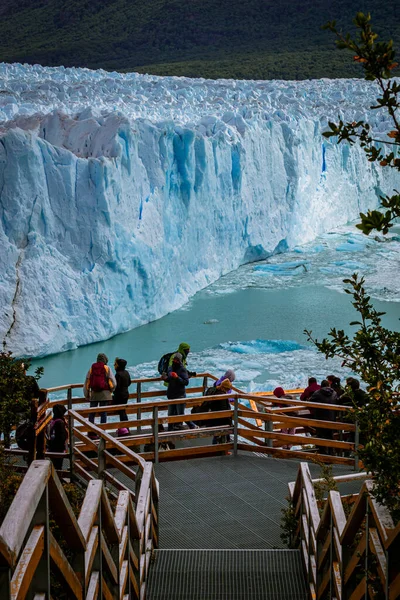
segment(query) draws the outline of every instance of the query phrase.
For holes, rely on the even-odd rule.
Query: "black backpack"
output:
[[[25,421],[16,427],[16,433],[15,437],[17,445],[20,449],[25,450],[30,450],[33,446],[35,437],[35,433],[34,424],[30,421]]]
[[[157,368],[160,375],[167,374],[168,372],[168,367],[170,359],[174,352],[170,352],[172,353],[167,353],[162,356],[159,361],[158,366]]]
[[[218,395],[218,392],[216,387],[215,384],[214,385],[207,388],[206,389],[204,393],[204,396],[211,396]]]

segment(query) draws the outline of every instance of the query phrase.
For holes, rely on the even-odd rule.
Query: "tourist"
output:
[[[177,351],[173,354],[170,356],[168,367],[171,367],[173,362],[173,358],[178,352],[182,357],[182,365],[187,369],[187,359],[188,355],[190,352],[190,348],[189,344],[182,342],[179,346]],[[196,376],[196,372],[188,371],[187,370],[188,375],[189,378],[194,377]]]
[[[320,389],[315,392],[310,399],[312,402],[326,404],[337,404],[337,393],[329,386],[329,382],[326,380],[322,380]],[[336,416],[333,410],[317,407],[314,412],[314,419],[322,421],[330,421],[332,422],[336,420]],[[322,439],[333,440],[333,431],[332,429],[317,427],[317,436]],[[331,454],[331,449],[326,446],[318,446],[318,451],[322,454]]]
[[[232,386],[230,378],[225,378],[220,384],[216,385],[215,395],[225,396],[223,398],[209,402],[210,411],[212,412],[232,410],[227,395],[231,392]],[[232,426],[232,421],[231,416],[214,419],[209,421],[209,426]],[[219,435],[213,437],[212,444],[230,443],[230,435]]]
[[[232,369],[228,369],[223,376],[218,379],[215,383],[216,384],[213,385],[218,386],[225,380],[228,379],[231,383],[231,384],[235,381],[236,377],[235,373]]]
[[[186,398],[186,387],[189,383],[189,377],[188,372],[183,363],[183,357],[181,353],[177,352],[172,355],[172,362],[168,369],[167,382],[168,383],[167,396],[168,400],[173,400],[182,398]],[[185,403],[180,403],[178,404],[173,404],[168,406],[168,416],[184,415],[185,411]],[[185,429],[183,423],[168,423],[168,430],[172,431],[181,429]],[[188,424],[189,428],[198,428],[194,423],[189,422]]]
[[[288,399],[294,399],[294,396],[285,393],[284,389],[281,387],[276,387],[273,392],[274,396],[279,399],[281,398]],[[279,431],[284,434],[294,435],[295,433],[295,428],[283,428]],[[286,444],[281,447],[284,449],[289,449],[291,448],[291,444],[287,445]],[[275,406],[281,407],[286,406],[283,404],[275,404]]]
[[[341,381],[339,377],[332,375],[327,375],[326,379],[329,383],[330,387],[336,392],[338,398],[344,394],[344,390],[341,385]]]
[[[105,406],[109,405],[112,401],[112,392],[116,386],[116,381],[113,373],[108,365],[108,357],[103,353],[99,353],[96,362],[92,364],[86,376],[84,387],[84,397],[90,400],[90,407]],[[100,412],[101,424],[107,423],[107,412]],[[94,424],[96,413],[92,412],[89,416],[89,421]],[[95,437],[90,433],[89,437]]]
[[[308,380],[308,385],[300,396],[300,400],[305,401],[309,399],[313,394],[316,390],[317,392],[321,387],[317,382],[316,378],[311,376]]]
[[[113,405],[126,405],[129,398],[129,387],[131,384],[131,378],[129,373],[126,369],[127,361],[121,358],[116,358],[114,363],[116,386],[113,393]],[[117,436],[129,435],[130,432],[128,427],[122,427],[117,430]],[[128,421],[128,417],[125,409],[119,411],[119,415],[120,421]]]
[[[65,418],[66,408],[60,404],[56,404],[53,408],[53,417],[48,427],[47,442],[47,448],[49,452],[61,453],[65,453],[68,437],[68,430]],[[51,460],[56,470],[62,470],[63,461],[63,457],[52,457]]]
[[[361,408],[365,406],[368,402],[369,398],[367,392],[360,388],[360,383],[358,379],[352,377],[346,378],[347,388],[347,392],[341,396],[341,403],[345,406],[354,406],[357,408]]]

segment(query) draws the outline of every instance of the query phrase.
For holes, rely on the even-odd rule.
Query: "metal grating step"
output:
[[[146,600],[307,600],[307,595],[300,554],[298,550],[159,550],[154,552],[154,560],[150,568]]]

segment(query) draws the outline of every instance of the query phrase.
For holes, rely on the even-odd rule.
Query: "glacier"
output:
[[[369,109],[378,93],[376,84],[360,80],[266,81],[206,80],[24,65],[2,63],[0,69],[0,334],[4,348],[24,356],[43,356],[102,340],[156,319],[180,307],[198,291],[239,266],[288,251],[356,218],[360,212],[379,205],[379,195],[393,191],[395,175],[367,162],[362,150],[323,139],[328,120],[369,120],[377,134],[383,137],[389,125],[383,112]]]

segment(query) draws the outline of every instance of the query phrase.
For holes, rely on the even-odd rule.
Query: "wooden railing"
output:
[[[103,481],[94,479],[89,482],[78,519],[74,514],[51,462],[45,460],[32,463],[24,478],[0,529],[0,599],[5,600],[23,600],[27,598],[37,600],[49,600],[51,596],[51,581],[55,578],[66,592],[68,599],[98,599],[126,600],[144,598],[148,571],[152,550],[158,546],[158,489],[151,463],[144,464],[136,491],[136,507],[132,501],[131,494],[126,490],[119,491],[115,511],[111,509]],[[50,513],[58,527],[57,539],[53,534],[50,521]],[[62,546],[67,552],[67,558]]]
[[[122,446],[134,448],[144,459],[156,461],[195,457],[231,451],[235,453],[239,450],[271,454],[275,457],[313,459],[317,456],[320,461],[345,464],[358,469],[357,447],[358,441],[356,426],[339,418],[350,410],[346,407],[301,401],[297,399],[276,399],[271,392],[261,395],[247,394],[236,388],[231,396],[232,410],[172,416],[167,415],[168,406],[182,403],[182,399],[169,401],[166,397],[166,389],[160,377],[135,381],[137,392],[130,395],[130,404],[90,408],[82,407],[89,402],[84,398],[72,398],[72,389],[83,385],[61,386],[68,391],[67,397],[50,403],[63,402],[70,406],[69,419],[74,421],[77,454],[84,460],[80,454],[94,448],[94,443],[86,436],[93,427],[87,420],[83,421],[76,416],[87,419],[91,414],[105,412],[112,420],[104,424],[97,424],[96,433],[102,438],[98,430],[112,434],[107,443],[112,444],[118,429],[126,427],[130,428],[130,435],[119,439]],[[211,403],[220,400],[222,396],[200,396],[206,387],[209,379],[216,380],[212,374],[205,373],[197,376],[203,378],[202,385],[187,389],[188,396],[184,401],[188,410],[199,405],[206,400]],[[317,408],[328,409],[338,414],[339,419],[333,422],[316,420],[309,413]],[[168,425],[184,424],[189,421],[196,422],[207,421],[207,426],[195,430],[187,428],[182,431],[159,431]],[[318,438],[318,429],[333,430],[335,439]],[[212,420],[232,418],[232,426],[212,426]],[[210,437],[219,438],[231,435],[231,441],[221,444],[210,444]],[[114,419],[122,408],[127,414],[129,421],[120,421]],[[183,447],[181,441],[198,440],[195,445]],[[159,390],[144,390],[145,385],[160,386]],[[355,435],[355,443],[342,438],[349,434]],[[176,445],[176,449],[165,449],[168,442]],[[289,450],[292,445],[300,446],[301,450]],[[129,462],[129,457],[121,457],[121,462]],[[294,434],[284,431],[290,428],[294,429]],[[61,388],[51,388],[49,392],[56,390],[60,392]],[[147,452],[142,448],[147,444]],[[73,410],[75,404],[81,405]],[[155,448],[149,450],[149,444]]]
[[[319,508],[315,495],[314,484],[307,463],[301,463],[296,482],[289,485],[291,501],[298,521],[295,542],[301,549],[304,566],[308,581],[310,598],[318,600],[327,598],[341,600],[359,600],[363,598],[394,600],[400,597],[400,523],[395,527],[388,510],[376,502],[373,495],[373,483],[370,479],[364,482],[352,506],[351,513],[346,517],[344,504],[338,491],[331,490],[322,508]],[[367,478],[366,472],[334,478],[339,482]]]

